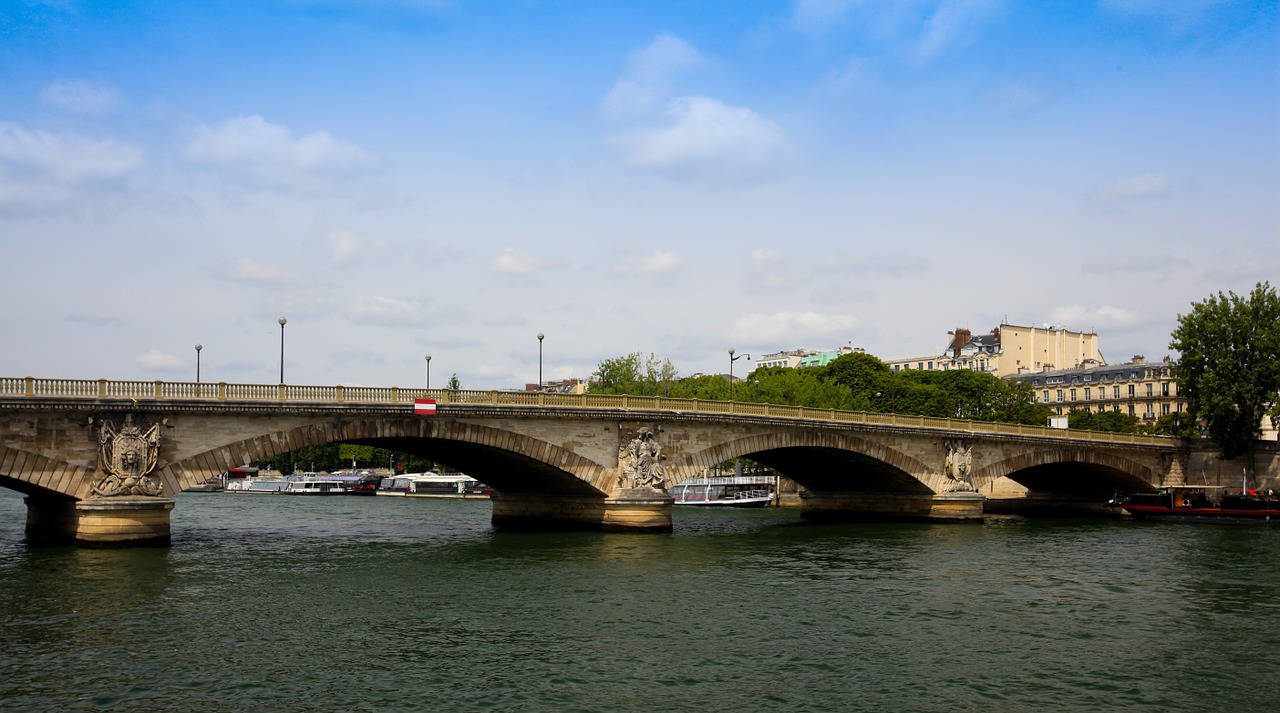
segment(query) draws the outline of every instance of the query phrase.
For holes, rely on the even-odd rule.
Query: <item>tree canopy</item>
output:
[[[1245,454],[1252,457],[1253,443],[1260,435],[1262,419],[1268,415],[1275,421],[1280,418],[1280,297],[1268,281],[1257,284],[1247,297],[1220,292],[1192,305],[1190,312],[1180,315],[1169,346],[1181,354],[1172,368],[1180,391],[1188,402],[1188,413],[1203,425],[1206,435],[1215,441],[1224,460]]]
[[[734,384],[732,399],[760,403],[996,421],[1044,426],[1048,419],[1048,407],[1034,402],[1030,384],[967,370],[893,372],[883,361],[867,353],[845,354],[825,366],[799,369],[780,367],[758,368]],[[589,388],[592,393],[651,395],[724,401],[730,397],[728,381],[723,375],[703,375],[676,379],[676,369],[669,360],[637,352],[600,362]]]

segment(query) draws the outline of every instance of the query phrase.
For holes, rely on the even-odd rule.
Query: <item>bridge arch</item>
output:
[[[929,482],[936,477],[922,461],[877,441],[849,434],[805,430],[758,434],[729,440],[690,455],[678,465],[684,468],[685,477],[697,476],[705,469],[738,457],[747,457],[785,475],[810,491],[868,491],[894,493],[931,494],[936,492]]]
[[[87,469],[59,459],[6,446],[0,444],[0,487],[5,487],[30,496],[48,496],[74,498],[78,489],[86,479]]]
[[[530,493],[602,498],[608,491],[614,471],[570,450],[511,430],[451,420],[431,421],[397,418],[375,418],[367,419],[345,419],[305,425],[246,438],[181,459],[162,468],[162,476],[174,491],[186,489],[233,466],[309,447],[341,442],[373,445],[425,457],[454,467],[505,493]]]
[[[1149,491],[1162,479],[1153,469],[1114,451],[1099,451],[1082,448],[1030,450],[993,463],[974,471],[972,478],[975,486],[981,491],[999,478],[1006,477],[1026,487],[1030,493],[1050,493],[1091,497],[1109,496],[1118,491],[1124,493]]]

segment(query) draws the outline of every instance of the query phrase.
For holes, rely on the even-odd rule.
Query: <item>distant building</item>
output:
[[[1074,409],[1091,412],[1114,411],[1132,415],[1150,424],[1163,415],[1186,412],[1186,400],[1179,395],[1176,383],[1171,375],[1171,361],[1167,356],[1160,363],[1147,363],[1143,356],[1137,354],[1129,363],[1114,365],[1094,365],[1071,369],[1047,369],[1014,375],[1014,379],[1032,384],[1036,402],[1048,405],[1053,413],[1064,416]]]
[[[585,394],[589,383],[585,380],[576,378],[559,381],[551,381],[545,382],[540,389],[538,384],[531,384],[527,383],[525,386],[525,391],[539,391],[555,393],[576,394]]]
[[[915,357],[885,360],[893,371],[912,370],[939,370],[966,369],[1005,377],[1027,371],[1048,368],[1070,368],[1106,364],[1098,346],[1098,334],[1090,332],[1078,332],[1052,327],[1030,327],[1002,324],[986,334],[973,335],[970,330],[961,328],[948,332],[948,343],[942,351]]]

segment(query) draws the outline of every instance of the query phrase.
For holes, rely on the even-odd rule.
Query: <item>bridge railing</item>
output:
[[[416,399],[433,399],[439,404],[499,405],[652,410],[790,418],[864,424],[932,428],[979,433],[1051,437],[1103,443],[1169,443],[1170,437],[1048,428],[1047,427],[882,413],[861,412],[748,402],[718,401],[650,396],[554,393],[550,392],[379,387],[240,384],[183,382],[50,379],[0,377],[0,399],[27,398],[198,400],[222,402],[269,402],[377,404],[413,404]]]

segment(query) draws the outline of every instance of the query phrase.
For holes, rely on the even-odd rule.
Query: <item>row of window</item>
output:
[[[1143,418],[1150,419],[1155,419],[1155,411],[1154,404],[1146,402]],[[1085,406],[1074,409],[1086,412],[1102,413],[1106,411],[1108,407],[1101,405],[1097,406],[1096,411],[1086,404]],[[1171,405],[1166,402],[1160,405],[1160,415],[1167,415],[1172,412]],[[1128,415],[1133,416],[1137,415],[1135,404],[1129,403],[1127,409]],[[1121,411],[1121,404],[1112,404],[1111,410],[1115,412]],[[1055,412],[1059,415],[1063,415],[1064,411],[1062,406],[1057,406]],[[1184,411],[1183,405],[1179,404],[1178,411],[1180,413]]]
[[[1160,396],[1167,397],[1171,395],[1169,382],[1162,382]],[[1145,397],[1155,397],[1154,384],[1148,382],[1145,386]],[[1093,387],[1084,387],[1083,400],[1088,401],[1093,399]],[[1102,386],[1097,388],[1097,398],[1102,400],[1107,398],[1107,387]],[[1127,396],[1133,399],[1136,395],[1136,385],[1130,383],[1127,388]],[[1121,387],[1117,385],[1112,387],[1112,398],[1117,399],[1121,398]],[[1077,401],[1077,388],[1070,388],[1069,393],[1069,401]],[[1056,389],[1056,401],[1060,402],[1064,401],[1064,389]],[[1050,390],[1045,389],[1043,393],[1043,403],[1050,403]]]

